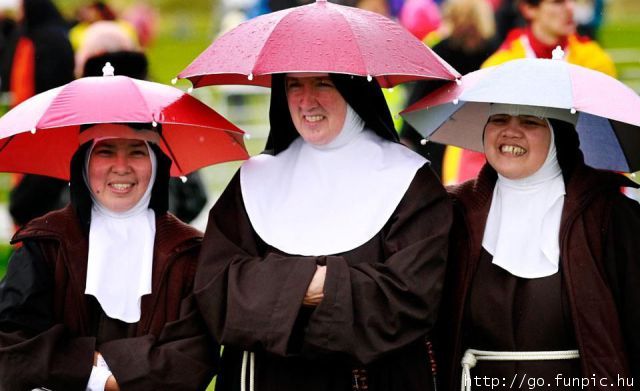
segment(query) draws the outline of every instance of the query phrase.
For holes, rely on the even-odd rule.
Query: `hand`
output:
[[[93,366],[97,366],[98,357],[100,356],[100,353],[96,351],[94,352],[93,361]]]
[[[322,300],[324,296],[323,292],[326,273],[326,266],[317,265],[316,271],[310,283],[303,299],[303,305],[312,306],[317,306]]]
[[[118,384],[113,375],[111,375],[106,381],[104,390],[107,391],[119,391],[120,389]]]

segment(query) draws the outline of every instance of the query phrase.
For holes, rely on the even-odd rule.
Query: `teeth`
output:
[[[111,184],[111,187],[115,188],[117,190],[125,190],[131,187],[133,185],[129,184],[122,184],[119,183],[115,184]]]
[[[516,156],[520,156],[526,153],[525,149],[521,147],[513,145],[502,145],[500,149],[502,153],[508,153],[512,154]]]
[[[325,117],[321,115],[307,115],[309,116],[305,116],[305,119],[310,122],[316,122],[321,120]]]

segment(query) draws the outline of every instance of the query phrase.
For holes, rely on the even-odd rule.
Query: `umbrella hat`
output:
[[[377,78],[381,87],[389,87],[408,81],[424,79],[452,80],[460,76],[455,70],[399,24],[379,14],[351,7],[330,3],[325,0],[318,0],[313,3],[259,16],[245,22],[218,38],[185,69],[180,73],[179,78],[189,78],[196,87],[219,84],[249,84],[269,87],[272,73],[310,72],[350,74]]]
[[[80,144],[79,135],[81,125],[103,123],[149,123],[162,125],[160,148],[172,159],[171,176],[183,176],[205,166],[221,162],[248,158],[243,141],[243,132],[202,102],[174,87],[122,76],[113,76],[112,71],[105,67],[106,76],[80,78],[65,85],[34,96],[20,104],[0,118],[0,171],[36,174],[68,179],[70,159]]]
[[[476,151],[482,151],[482,136],[489,113],[490,105],[496,103],[539,107],[546,116],[575,123],[586,163],[594,167],[625,172],[632,172],[640,169],[640,97],[631,89],[619,81],[603,73],[555,59],[520,59],[470,73],[462,77],[459,83],[450,83],[429,94],[401,113],[404,118],[427,139]]]

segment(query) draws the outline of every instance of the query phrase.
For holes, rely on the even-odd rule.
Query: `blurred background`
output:
[[[140,77],[167,84],[220,34],[248,18],[266,12],[302,4],[295,0],[114,0],[106,2],[75,0],[52,1],[64,19],[64,28],[73,52],[73,77],[90,74],[89,58],[111,52],[139,52],[147,58],[143,68],[138,68],[137,60],[132,60],[132,72]],[[575,2],[575,18],[578,23],[578,31],[597,41],[615,61],[619,79],[640,93],[640,0],[568,0]],[[225,86],[199,88],[192,93],[247,132],[246,143],[251,154],[257,154],[262,150],[268,130],[268,89],[244,86]],[[451,34],[451,12],[446,10],[446,3],[454,0],[346,0],[341,3],[379,12],[401,21],[411,32],[430,46],[436,45]],[[21,72],[19,65],[20,40],[16,38],[21,28],[20,0],[0,0],[0,57],[4,57],[1,87],[0,110],[5,111],[16,102],[16,92],[11,87],[10,78]],[[240,165],[237,161],[200,170],[200,178],[207,196],[206,204],[201,211],[190,217],[192,224],[203,230],[206,225],[207,212]],[[10,190],[16,182],[15,176],[0,173],[0,277],[4,274],[3,268],[11,249],[8,243],[15,229],[15,225],[8,212]],[[512,0],[471,0],[488,3],[496,24],[491,40],[500,43],[509,29],[518,23]],[[407,88],[396,88],[388,93],[388,99],[399,128],[401,124],[397,113],[406,106],[411,91]],[[104,31],[94,34],[90,28],[96,21],[111,21]],[[185,90],[191,85],[188,81],[178,80],[175,86]],[[53,66],[54,78],[65,73],[59,64]],[[59,61],[66,49],[55,49],[53,56]],[[35,0],[44,5],[52,0]],[[109,38],[91,38],[104,35]]]

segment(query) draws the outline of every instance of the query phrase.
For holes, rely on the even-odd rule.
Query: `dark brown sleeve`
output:
[[[345,353],[366,364],[393,350],[403,347],[430,332],[437,314],[444,275],[448,238],[452,217],[451,205],[444,190],[429,167],[425,166],[418,171],[411,185],[384,230],[384,251],[387,255],[378,263],[361,262],[350,266],[343,257],[328,257],[324,299],[311,315],[305,335],[305,343],[309,349]]]
[[[640,292],[638,288],[640,284],[640,239],[640,204],[620,194],[615,194],[612,202],[611,215],[604,243],[605,266],[611,289],[617,304],[627,356],[629,361],[629,365],[635,384],[639,384],[640,380],[640,321]]]
[[[211,332],[220,344],[230,344],[243,349],[250,349],[260,346],[272,352],[284,355],[307,288],[316,269],[317,257],[284,256],[272,253],[263,254],[243,205],[238,175],[236,175],[211,211],[199,259],[199,268],[196,274],[195,292],[199,307]]]
[[[166,324],[159,336],[149,335],[110,341],[101,345],[99,349],[122,390],[204,390],[215,374],[218,364],[219,348],[209,336],[191,295],[183,300],[181,307],[181,314],[178,320]]]
[[[88,337],[81,338],[70,335],[63,325],[53,323],[51,296],[53,284],[53,277],[46,267],[40,251],[35,244],[26,242],[11,258],[6,276],[0,284],[0,390],[27,390],[37,387],[44,387],[52,389],[77,390],[85,390],[90,375],[95,347],[95,339]]]

